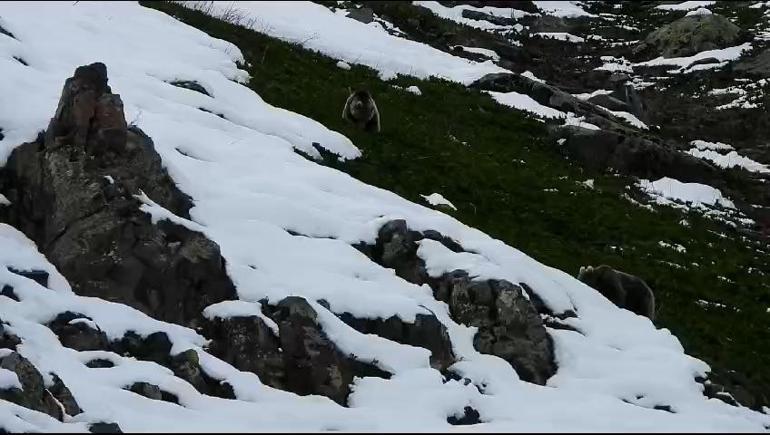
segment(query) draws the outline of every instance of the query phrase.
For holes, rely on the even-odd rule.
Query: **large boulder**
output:
[[[77,68],[73,77],[66,80],[58,107],[43,138],[15,149],[0,177],[0,184],[11,203],[8,221],[27,235],[67,279],[77,294],[98,297],[132,306],[158,319],[194,327],[198,322],[203,308],[213,303],[236,297],[234,286],[225,271],[225,263],[218,246],[201,233],[165,219],[153,224],[150,216],[140,209],[142,194],[181,217],[189,218],[190,199],[178,189],[164,168],[151,140],[139,128],[127,126],[120,97],[112,93],[107,83],[106,67],[101,62]]]
[[[687,16],[668,24],[652,32],[634,49],[634,53],[652,52],[665,58],[690,56],[699,52],[727,47],[736,44],[741,37],[741,29],[722,15],[713,14]]]
[[[510,363],[522,380],[543,385],[556,371],[553,343],[540,316],[522,288],[504,280],[472,280],[466,271],[456,270],[433,281],[431,286],[437,299],[447,302],[453,319],[459,323],[477,327],[478,331],[474,337],[474,346],[479,352],[499,356]]]

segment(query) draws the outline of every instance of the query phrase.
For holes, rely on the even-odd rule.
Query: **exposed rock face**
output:
[[[653,49],[661,56],[668,58],[690,56],[702,51],[728,47],[737,43],[741,35],[741,29],[723,16],[715,14],[697,15],[684,17],[662,27],[649,34],[640,45],[635,48],[636,53],[644,52]]]
[[[496,355],[508,361],[523,380],[543,385],[556,371],[552,342],[538,313],[525,295],[522,288],[504,280],[473,281],[466,271],[456,270],[437,279],[432,285],[436,298],[448,303],[453,320],[460,323],[480,328],[474,338],[474,346],[479,352]]]
[[[537,311],[520,287],[503,280],[473,281],[466,271],[457,270],[437,278],[429,278],[422,259],[417,256],[418,241],[426,238],[438,241],[454,252],[463,252],[463,248],[455,241],[433,230],[422,233],[410,230],[404,220],[393,220],[381,226],[374,246],[357,247],[384,267],[393,268],[398,276],[416,284],[430,284],[436,298],[449,304],[451,317],[457,322],[480,328],[474,339],[474,347],[480,352],[496,355],[511,363],[523,380],[543,385],[556,370],[552,342]],[[443,343],[435,335],[443,329],[433,328],[430,337],[431,346],[435,348],[437,343]],[[366,331],[378,327],[361,325],[355,328]],[[446,351],[438,354],[450,355]],[[355,320],[348,323],[355,326]],[[380,326],[381,330],[388,326]]]
[[[69,312],[61,313],[47,326],[58,336],[63,346],[80,351],[95,350],[100,350],[109,348],[109,341],[106,335],[103,331],[92,328],[89,322],[77,321],[77,319],[86,320],[92,320],[85,315]]]
[[[56,114],[51,121],[44,140],[22,145],[12,153],[0,181],[12,204],[8,221],[37,243],[38,247],[68,280],[76,293],[124,303],[162,320],[195,327],[204,306],[235,297],[235,289],[225,271],[225,263],[217,246],[202,234],[165,220],[154,225],[148,215],[139,209],[141,203],[135,196],[143,192],[154,201],[180,216],[189,218],[190,199],[178,189],[165,171],[150,139],[138,128],[126,126],[120,97],[112,93],[107,85],[106,66],[98,63],[78,68],[72,78],[67,79]]]
[[[206,323],[203,331],[213,340],[208,351],[241,370],[256,373],[262,382],[273,387],[291,391],[301,395],[317,394],[326,396],[345,406],[354,377],[374,376],[387,378],[391,375],[371,364],[356,360],[355,356],[344,353],[328,338],[317,321],[317,313],[305,299],[300,297],[287,297],[274,306],[266,307],[267,314],[277,323],[279,331],[277,336],[261,317],[255,316],[237,316],[224,319],[218,318]]]
[[[93,424],[89,425],[89,432],[94,433],[123,433],[119,426],[115,423],[98,422]]]
[[[353,317],[350,313],[343,313],[340,317],[346,324],[363,333],[376,335],[400,343],[425,348],[431,351],[430,365],[441,372],[445,371],[455,360],[450,339],[445,327],[434,315],[418,314],[414,323],[405,322],[396,316],[385,319],[361,319]]]
[[[362,7],[355,9],[351,10],[347,15],[347,17],[367,24],[374,21],[374,15],[372,9],[367,7]]]
[[[217,318],[204,324],[204,334],[212,340],[208,350],[212,354],[229,363],[240,370],[256,373],[264,384],[277,388],[285,388],[285,372],[284,363],[280,340],[260,317],[256,316],[243,317],[238,316],[224,319]]]
[[[54,375],[54,384],[50,389],[46,388],[42,375],[32,363],[15,351],[0,359],[0,368],[6,369],[15,372],[23,389],[14,388],[0,391],[0,398],[24,407],[45,413],[63,422],[63,410],[69,415],[75,415],[81,412],[80,408],[71,393],[58,377]]]

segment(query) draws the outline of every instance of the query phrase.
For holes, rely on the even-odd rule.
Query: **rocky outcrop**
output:
[[[92,327],[92,320],[86,316],[78,313],[69,312],[60,313],[54,320],[47,325],[52,332],[56,334],[63,346],[80,351],[97,350],[104,350],[110,347],[109,340],[104,332],[96,328]]]
[[[691,56],[699,52],[727,47],[736,44],[741,36],[741,29],[723,16],[715,14],[687,16],[665,25],[649,34],[634,50],[635,53],[653,52],[658,55],[666,58]]]
[[[76,293],[128,304],[158,319],[195,327],[204,307],[223,300],[235,298],[235,289],[225,271],[225,263],[217,245],[200,233],[166,220],[153,224],[149,216],[139,208],[142,204],[136,196],[143,193],[157,203],[181,217],[189,218],[190,199],[177,188],[163,167],[150,139],[139,128],[126,126],[120,96],[112,93],[107,83],[106,66],[98,63],[77,68],[75,75],[66,81],[58,107],[43,138],[15,149],[2,173],[0,184],[12,204],[7,220],[37,243],[38,247],[67,279]]]
[[[206,335],[211,338],[210,352],[239,369],[257,374],[262,382],[273,387],[290,391],[302,395],[315,394],[327,396],[341,405],[346,405],[351,385],[355,377],[375,376],[389,378],[390,374],[369,363],[357,360],[355,356],[342,351],[330,340],[317,320],[317,311],[302,297],[287,297],[274,306],[266,306],[265,311],[278,327],[278,335],[258,316],[240,316],[212,319],[204,328]]]
[[[65,412],[72,416],[81,412],[80,408],[69,390],[59,378],[54,375],[54,382],[50,389],[46,387],[43,377],[34,365],[28,360],[16,352],[12,352],[0,358],[0,368],[14,372],[17,376],[22,389],[15,388],[0,390],[0,399],[8,401],[24,407],[44,413],[63,422]]]
[[[360,332],[367,334],[373,334],[403,344],[425,348],[431,351],[430,363],[433,368],[443,372],[455,362],[451,341],[445,327],[434,315],[418,314],[413,323],[406,322],[396,316],[385,319],[359,319],[348,313],[344,313],[339,316],[342,321]]]
[[[543,321],[521,287],[504,280],[472,280],[466,271],[456,270],[433,281],[432,286],[436,298],[448,303],[452,318],[459,323],[477,327],[478,331],[474,337],[474,346],[479,352],[499,356],[510,363],[522,380],[543,385],[556,371],[552,341],[545,328]]]
[[[89,432],[94,433],[123,433],[117,423],[98,422],[96,423],[90,424],[88,428]]]
[[[552,341],[538,312],[522,288],[504,280],[474,281],[466,271],[457,270],[437,278],[428,276],[423,260],[417,255],[418,242],[423,239],[431,239],[439,242],[454,252],[464,252],[463,248],[455,241],[433,230],[421,232],[410,230],[404,220],[394,220],[382,225],[374,246],[358,245],[359,249],[382,266],[394,269],[397,275],[415,284],[429,284],[436,298],[449,304],[451,317],[459,323],[479,328],[474,338],[474,347],[480,352],[498,356],[509,362],[523,380],[543,385],[556,370]],[[435,336],[441,329],[433,328],[430,340],[434,343],[442,343]],[[358,326],[365,331],[368,327]]]

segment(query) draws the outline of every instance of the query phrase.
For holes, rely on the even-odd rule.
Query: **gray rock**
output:
[[[571,30],[571,26],[566,23],[564,19],[551,15],[545,15],[536,17],[530,26],[530,31],[534,33],[537,32],[568,32]]]
[[[326,335],[317,322],[317,314],[305,299],[298,297],[288,297],[279,302],[273,315],[274,319],[279,325],[281,347],[283,351],[286,389],[302,395],[309,394],[320,394],[328,397],[340,404],[345,405],[350,391],[350,385],[355,377],[375,376],[388,378],[389,374],[372,365],[355,360],[352,356],[343,354]]]
[[[82,322],[71,324],[71,321],[79,318],[92,320],[84,315],[67,311],[68,312],[61,313],[51,322],[47,326],[56,334],[63,346],[80,351],[97,350],[109,350],[110,346],[109,340],[104,332],[100,330],[92,328],[88,323]]]
[[[126,389],[140,395],[153,400],[163,400],[163,396],[160,388],[156,385],[145,382],[137,382],[125,388]]]
[[[77,68],[74,76],[66,81],[56,113],[50,123],[43,143],[33,142],[16,148],[9,159],[2,177],[12,203],[9,222],[35,241],[45,255],[68,280],[77,294],[97,297],[130,305],[158,319],[193,327],[200,321],[202,308],[211,304],[236,297],[234,286],[225,271],[225,263],[217,245],[201,234],[166,220],[154,225],[147,214],[139,209],[140,203],[134,196],[143,192],[156,202],[179,216],[189,218],[190,198],[180,192],[164,168],[151,140],[139,128],[127,128],[119,96],[112,93],[107,85],[106,67],[99,63]],[[108,174],[116,181],[112,184],[104,179]]]
[[[690,56],[703,51],[728,47],[737,43],[741,36],[741,29],[723,16],[716,14],[685,17],[663,26],[649,34],[633,51],[637,53],[654,50],[658,55],[668,58]]]
[[[374,14],[372,9],[367,7],[363,7],[359,8],[350,10],[346,17],[368,24],[374,21]]]
[[[53,396],[63,407],[66,414],[70,416],[74,416],[81,413],[82,411],[71,392],[61,379],[55,374],[53,374],[53,385],[48,390]]]
[[[94,433],[123,433],[117,423],[98,422],[90,424],[88,428],[89,432]]]
[[[42,412],[61,421],[63,420],[62,410],[53,394],[46,389],[44,383],[42,376],[33,364],[16,352],[14,352],[0,359],[0,368],[6,369],[15,372],[22,387],[22,390],[15,388],[4,390],[0,390],[0,400],[5,400],[26,408]]]
[[[239,316],[225,319],[216,319],[204,323],[204,335],[212,340],[207,351],[243,371],[247,371],[257,374],[264,384],[281,389],[285,388],[285,375],[284,362],[280,340],[259,316],[243,317]]]
[[[418,314],[413,323],[405,322],[396,316],[385,319],[365,319],[357,318],[349,313],[344,313],[338,316],[347,324],[360,332],[367,334],[373,334],[400,343],[425,348],[431,351],[430,363],[432,367],[442,372],[455,362],[451,341],[445,327],[434,315]]]
[[[478,11],[467,9],[463,9],[461,13],[462,17],[474,20],[481,21],[486,21],[498,25],[502,26],[511,25],[515,24],[515,20],[508,18],[500,17]]]
[[[437,299],[447,302],[453,319],[458,322],[479,328],[474,340],[474,346],[479,352],[496,355],[508,361],[523,380],[543,385],[556,371],[552,342],[539,315],[532,304],[524,295],[522,288],[504,280],[473,281],[465,271],[457,270],[443,276],[434,282],[432,286]]]

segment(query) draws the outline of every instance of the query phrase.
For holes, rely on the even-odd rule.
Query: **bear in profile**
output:
[[[373,98],[369,92],[365,90],[359,90],[351,92],[344,106],[342,113],[342,118],[352,123],[362,130],[369,132],[380,132],[380,115],[376,104]]]
[[[612,302],[619,307],[627,309],[637,314],[645,316],[654,321],[655,315],[655,300],[653,292],[647,284],[640,278],[614,269],[606,265],[595,267],[589,266],[580,268],[578,279],[598,291]]]

